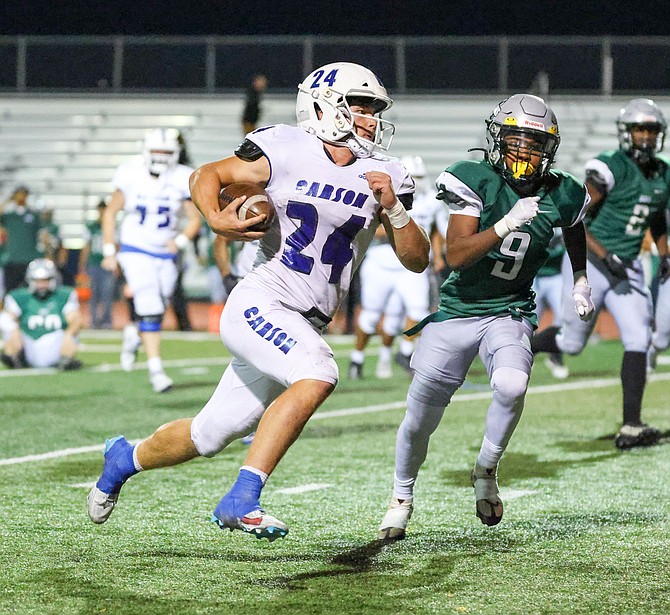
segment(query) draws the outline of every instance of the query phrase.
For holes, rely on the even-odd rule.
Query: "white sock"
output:
[[[137,458],[137,449],[139,445],[139,443],[133,447],[133,462],[135,469],[139,472],[143,470],[143,469]]]
[[[351,352],[350,359],[351,361],[357,364],[362,364],[364,361],[365,355],[364,351],[354,350]]]
[[[379,352],[379,360],[383,362],[390,362],[391,354],[391,347],[381,346]]]
[[[405,356],[409,356],[413,353],[414,349],[414,344],[412,341],[403,338],[400,343],[399,351]]]
[[[496,468],[504,451],[502,447],[493,444],[485,437],[483,440],[479,454],[476,463],[483,468]]]
[[[160,373],[164,371],[162,361],[160,357],[153,357],[148,359],[147,363],[150,374]]]

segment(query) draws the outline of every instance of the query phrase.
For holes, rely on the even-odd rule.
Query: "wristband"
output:
[[[102,247],[102,251],[103,257],[108,257],[117,255],[116,254],[116,246],[112,243],[104,243]]]
[[[190,241],[188,237],[182,233],[180,233],[174,238],[174,242],[178,249],[183,251]]]
[[[513,231],[509,228],[504,217],[497,222],[492,226],[497,236],[503,239]]]
[[[402,228],[408,224],[412,220],[400,201],[396,200],[395,204],[389,209],[384,209],[391,223],[394,228]]]

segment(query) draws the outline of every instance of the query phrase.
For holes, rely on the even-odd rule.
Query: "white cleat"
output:
[[[132,371],[136,360],[138,350],[141,343],[141,339],[139,335],[135,324],[129,324],[124,327],[122,341],[122,347],[120,355],[120,362],[122,370],[128,372]]]
[[[394,496],[390,502],[379,528],[378,539],[383,540],[401,540],[405,538],[406,534],[406,528],[413,512],[413,499],[409,499],[401,501]]]
[[[154,392],[161,393],[167,392],[172,388],[173,384],[173,380],[169,377],[163,372],[158,372],[150,375],[150,381],[153,388]]]
[[[94,486],[87,496],[88,514],[90,518],[94,523],[99,524],[105,523],[111,515],[117,502],[119,497],[119,493],[111,495],[104,493]]]
[[[569,378],[569,368],[563,364],[563,360],[561,355],[552,353],[545,359],[545,365],[550,371],[553,377],[561,380]]]
[[[497,524],[501,521],[503,514],[503,504],[500,498],[497,480],[496,468],[484,468],[476,464],[471,474],[471,481],[475,490],[476,508],[476,514],[483,524],[489,526],[493,526]]]
[[[388,379],[392,378],[392,369],[390,360],[385,360],[379,359],[376,366],[376,377],[379,379]]]

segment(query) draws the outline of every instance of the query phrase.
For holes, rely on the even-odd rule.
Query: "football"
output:
[[[261,214],[266,214],[266,220],[249,228],[252,231],[266,231],[272,224],[275,217],[275,210],[265,190],[256,184],[244,182],[239,182],[230,184],[220,191],[219,202],[221,209],[225,209],[233,200],[243,195],[247,197],[246,201],[239,207],[238,214],[239,219],[243,221]]]

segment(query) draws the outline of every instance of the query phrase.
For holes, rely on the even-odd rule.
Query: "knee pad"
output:
[[[366,334],[371,335],[375,333],[377,325],[381,317],[381,312],[371,311],[373,310],[364,309],[359,313],[358,324],[359,328]]]
[[[404,320],[404,316],[401,312],[400,314],[385,314],[383,324],[383,332],[388,335],[394,337],[398,335],[402,332],[403,328]]]
[[[528,374],[516,368],[502,367],[494,371],[491,378],[491,384],[495,394],[499,395],[502,399],[507,401],[512,407],[518,400],[523,398],[527,389],[529,378]]]
[[[153,315],[139,316],[139,321],[138,328],[140,332],[157,332],[161,330],[162,326],[163,314],[157,314]]]
[[[417,372],[415,372],[407,394],[422,403],[433,406],[441,406],[446,407],[450,402],[451,398],[462,383],[449,382],[432,380],[426,378]]]

